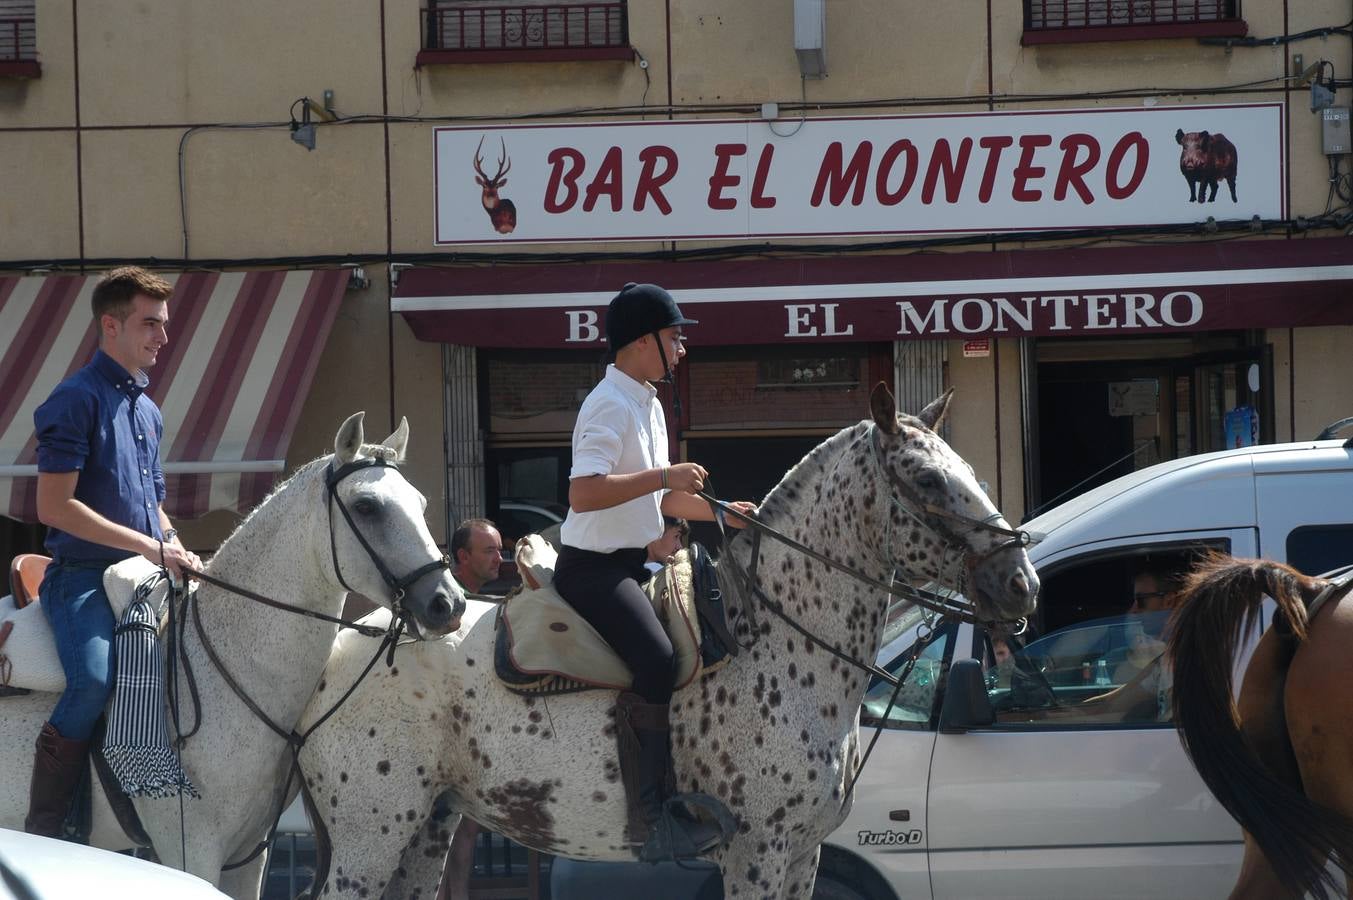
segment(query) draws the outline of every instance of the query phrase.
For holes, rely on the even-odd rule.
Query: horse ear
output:
[[[338,430],[334,443],[335,456],[340,465],[348,464],[357,458],[364,441],[364,431],[363,426],[364,412],[357,412],[348,418]]]
[[[939,425],[945,417],[954,391],[951,387],[942,395],[927,405],[917,416],[925,425],[933,431],[937,430]]]
[[[897,421],[895,399],[884,382],[880,381],[871,392],[870,401],[871,414],[875,422],[881,430],[888,434],[899,434],[900,426]]]
[[[386,447],[395,451],[397,461],[404,461],[409,432],[407,417],[402,417],[399,427],[388,437],[382,442],[382,446]]]

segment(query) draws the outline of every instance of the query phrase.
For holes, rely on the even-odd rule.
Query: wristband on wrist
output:
[[[667,472],[667,467],[660,467],[661,488],[665,491],[668,487]]]
[[[163,541],[173,541],[177,537],[178,533],[177,529],[171,528],[164,533]]]

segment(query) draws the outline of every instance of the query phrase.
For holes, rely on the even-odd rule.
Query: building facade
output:
[[[461,517],[486,513],[538,527],[565,501],[572,415],[604,364],[603,307],[626,280],[664,283],[699,323],[667,403],[675,456],[708,465],[721,495],[759,497],[817,441],[865,415],[869,387],[885,380],[910,412],[951,386],[957,390],[946,434],[1013,521],[1092,485],[1159,460],[1251,442],[1306,439],[1348,413],[1353,270],[1346,102],[1352,56],[1345,3],[1032,0],[885,3],[813,0],[552,2],[401,0],[212,4],[189,0],[4,0],[0,5],[0,387],[0,438],[10,551],[31,548],[31,439],[31,407],[91,346],[81,321],[94,272],[121,262],[149,264],[179,280],[170,329],[185,350],[161,373],[175,513],[194,547],[212,548],[276,478],[326,450],[342,418],[360,408],[379,438],[406,415],[412,423],[409,475],[429,497],[429,522],[440,541]]]

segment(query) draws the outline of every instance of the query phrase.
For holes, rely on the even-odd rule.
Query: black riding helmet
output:
[[[668,291],[654,284],[627,283],[610,303],[607,310],[605,325],[609,349],[613,353],[642,336],[671,326],[697,324],[696,320],[685,317]]]
[[[681,415],[680,397],[676,390],[672,367],[658,334],[662,329],[673,326],[698,324],[696,320],[685,317],[668,291],[654,284],[627,283],[609,304],[606,315],[606,330],[608,345],[612,354],[646,334],[653,334],[666,374],[664,379],[672,388],[673,409],[679,420]]]

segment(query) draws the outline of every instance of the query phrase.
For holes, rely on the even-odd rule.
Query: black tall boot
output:
[[[617,730],[622,781],[626,789],[629,817],[629,836],[631,843],[642,846],[638,857],[645,862],[695,858],[716,848],[730,838],[734,829],[733,817],[721,803],[704,794],[674,795],[675,780],[671,762],[668,704],[648,704],[637,693],[620,693],[617,703]],[[687,808],[688,804],[702,808],[715,817],[716,824],[694,817]]]
[[[25,832],[51,837],[61,837],[65,820],[86,760],[90,742],[65,739],[50,723],[44,723],[37,740],[30,789],[30,803],[25,825]]]

